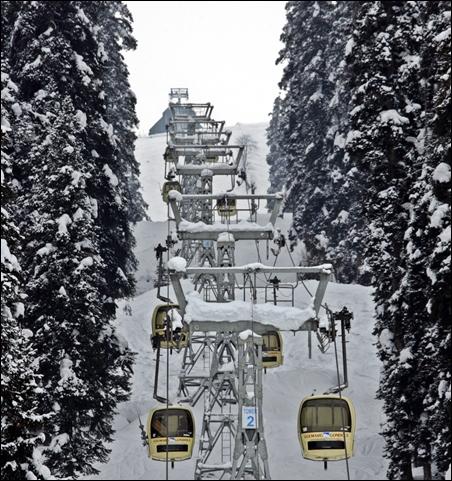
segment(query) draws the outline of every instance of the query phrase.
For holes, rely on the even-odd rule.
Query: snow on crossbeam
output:
[[[306,274],[310,273],[323,274],[331,274],[333,268],[331,264],[324,264],[316,266],[296,267],[279,267],[267,266],[260,263],[252,263],[243,266],[223,267],[190,267],[186,269],[187,274],[197,274],[206,272],[209,274],[235,274],[256,272],[257,273],[272,273],[274,272],[286,274],[295,273]]]
[[[243,220],[235,224],[230,224],[226,225],[219,222],[211,224],[206,224],[200,221],[195,223],[183,220],[179,225],[179,232],[189,232],[193,233],[198,232],[209,232],[222,233],[226,231],[231,232],[236,232],[245,230],[254,231],[269,231],[273,232],[273,226],[269,223],[263,226],[261,225]]]
[[[268,266],[261,263],[251,263],[240,266],[226,267],[186,267],[187,263],[185,259],[181,257],[173,257],[168,263],[168,269],[180,272],[184,272],[188,274],[198,274],[202,273],[211,274],[235,274],[255,272],[260,273],[305,273],[331,274],[333,268],[332,264],[328,263],[315,266],[296,266],[290,267]]]
[[[280,193],[276,194],[256,195],[258,194],[245,195],[229,193],[221,193],[219,194],[183,194],[180,196],[169,198],[169,202],[174,215],[178,232],[182,240],[217,240],[218,234],[225,231],[234,232],[234,236],[236,240],[264,240],[273,238],[273,231],[280,209],[284,196]],[[222,223],[205,224],[204,222],[190,222],[182,217],[181,208],[181,204],[186,201],[201,200],[213,200],[228,199],[228,198],[236,200],[271,199],[275,201],[268,223],[265,225],[260,225],[254,222],[249,222],[244,220],[226,225]]]
[[[237,145],[239,144],[220,146],[208,144],[188,144],[184,145],[178,144],[170,144],[169,147],[170,149],[179,150],[206,150],[210,152],[225,152],[230,153],[230,151],[235,149],[238,150],[243,150],[243,145]]]
[[[316,316],[313,304],[305,309],[293,307],[286,307],[270,304],[253,304],[249,302],[238,300],[225,303],[211,303],[203,301],[198,292],[193,292],[188,294],[186,299],[187,303],[184,319],[188,324],[199,324],[204,321],[208,321],[212,323],[236,323],[244,336],[254,332],[256,334],[262,334],[265,330],[262,325],[271,326],[280,330],[304,330],[306,322],[314,320]],[[253,325],[253,331],[250,330],[248,326]],[[241,329],[242,325],[247,327],[245,329]]]
[[[237,223],[226,224],[218,222],[213,224],[206,224],[200,221],[195,223],[189,222],[181,219],[177,225],[178,234],[182,240],[208,240],[217,241],[218,235],[226,231],[233,233],[235,240],[264,240],[273,238],[273,224],[269,223],[262,225],[242,220]],[[170,203],[175,202],[170,199]]]
[[[170,265],[177,266],[178,268],[170,268],[170,275],[173,286],[181,313],[185,313],[188,299],[186,297],[181,284],[181,279],[184,275],[191,274],[203,274],[207,275],[216,274],[239,274],[260,273],[287,273],[301,274],[312,273],[319,274],[319,282],[313,300],[313,307],[314,315],[310,317],[317,320],[332,269],[331,264],[323,264],[318,266],[304,267],[272,267],[257,263],[248,264],[243,266],[225,267],[192,267],[182,268],[182,261],[174,260]],[[226,303],[222,304],[216,303],[205,303],[208,305],[222,306],[221,309],[229,309],[225,307],[233,303]],[[279,316],[282,311],[280,306],[273,306],[276,310],[272,315]],[[246,316],[237,318],[242,320],[257,319],[259,318]],[[296,309],[288,314],[300,314],[296,308],[285,308],[285,309]],[[242,330],[248,329],[250,327],[246,323]],[[260,310],[260,305],[255,305],[256,310]],[[234,319],[228,316],[227,320]],[[244,303],[247,307],[251,304]],[[196,299],[193,303],[197,303]]]
[[[227,193],[205,194],[183,194],[182,197],[183,200],[215,200],[227,198],[241,200],[266,200],[283,199],[283,193],[269,194],[239,194],[231,192]]]
[[[221,243],[230,242],[235,242],[235,239],[232,233],[227,232],[223,232],[218,235],[217,242]]]
[[[225,470],[232,469],[232,462],[228,462],[230,463],[217,464],[213,464],[199,463],[197,464],[198,468],[199,468],[216,471],[219,470]]]
[[[209,165],[209,169],[206,169],[204,165],[195,165],[191,164],[183,165],[176,164],[176,173],[180,175],[197,175],[206,176],[205,170],[209,170],[209,176],[218,175],[230,175],[236,173],[237,167],[236,165],[228,165],[226,162],[210,163]]]

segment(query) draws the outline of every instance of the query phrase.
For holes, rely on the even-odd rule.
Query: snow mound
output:
[[[174,200],[178,202],[182,202],[183,198],[182,194],[178,191],[176,190],[172,190],[168,192],[168,197],[170,200]]]
[[[168,269],[173,270],[177,272],[185,272],[187,266],[187,262],[185,258],[181,257],[174,257],[169,260],[167,265]]]
[[[435,168],[435,169],[433,173],[433,180],[440,183],[446,183],[450,182],[451,176],[451,169],[449,164],[442,162]]]
[[[262,337],[251,330],[249,328],[248,330],[242,331],[239,335],[240,339],[241,339],[245,341],[250,337]]]
[[[380,117],[381,122],[387,124],[391,122],[395,125],[400,125],[409,123],[409,119],[408,118],[401,115],[394,109],[388,109],[390,110],[381,111],[379,115]]]
[[[234,242],[234,238],[233,234],[227,232],[223,232],[218,235],[217,242]]]

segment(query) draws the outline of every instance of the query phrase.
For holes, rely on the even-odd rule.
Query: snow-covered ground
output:
[[[146,448],[141,445],[138,416],[145,422],[148,410],[157,404],[152,398],[154,377],[155,355],[152,351],[150,340],[150,321],[153,308],[157,302],[151,279],[155,269],[154,245],[164,240],[167,230],[165,204],[161,201],[160,192],[163,176],[163,163],[162,156],[166,140],[164,135],[138,139],[136,153],[141,164],[143,189],[152,222],[143,222],[136,227],[137,246],[136,252],[140,262],[138,274],[138,296],[127,303],[123,302],[119,311],[118,321],[119,331],[128,341],[130,346],[137,354],[131,400],[121,405],[115,421],[116,432],[110,462],[97,466],[101,474],[95,479],[133,479],[142,480],[165,479],[165,464],[148,460]],[[269,454],[270,473],[273,479],[347,479],[345,462],[329,462],[328,472],[323,470],[323,463],[303,460],[297,437],[297,413],[301,398],[315,391],[321,393],[337,383],[333,348],[323,355],[314,347],[312,359],[308,358],[306,334],[284,334],[284,365],[277,369],[270,369],[264,377],[264,425]],[[348,346],[350,387],[345,394],[353,399],[357,412],[357,424],[355,456],[350,460],[351,479],[385,479],[386,462],[382,455],[383,439],[379,436],[380,424],[383,420],[381,402],[374,399],[379,377],[379,367],[372,334],[373,322],[373,307],[370,288],[330,283],[324,300],[333,309],[346,306],[355,313]],[[250,160],[260,192],[265,192],[268,184],[267,177],[265,135],[266,123],[251,125],[238,124],[233,129],[233,136],[250,134],[259,145]],[[252,242],[241,242],[237,250],[237,265],[258,261],[256,247]],[[169,474],[169,479],[193,479],[197,442],[194,459],[177,464]],[[170,391],[175,393],[181,356],[174,352],[170,360]],[[296,288],[296,306],[302,308],[308,307],[309,297],[302,285]],[[202,401],[194,410],[198,432],[201,426]],[[267,262],[265,255],[266,250],[262,244],[260,250],[263,264],[273,264],[272,256]],[[292,265],[285,252],[278,260],[278,265]],[[290,222],[288,218],[277,220],[283,232]],[[315,287],[313,280],[306,284],[312,291]],[[166,382],[162,373],[161,386]]]

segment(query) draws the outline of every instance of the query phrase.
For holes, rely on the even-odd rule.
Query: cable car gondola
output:
[[[217,208],[218,212],[222,218],[230,218],[235,215],[237,214],[237,203],[235,198],[234,198],[222,197],[224,198],[219,198],[217,201]]]
[[[168,456],[168,461],[183,461],[191,458],[192,456],[195,434],[195,425],[193,416],[191,410],[185,407],[172,405],[168,409],[164,407],[155,408],[150,411],[148,416],[146,428],[146,433],[148,441],[148,455],[151,459],[159,461],[166,461]]]
[[[262,336],[263,343],[262,350],[262,364],[263,368],[275,368],[280,366],[283,364],[282,345],[282,337],[278,331],[266,331]]]
[[[175,304],[162,304],[155,307],[152,317],[152,334],[151,338],[153,347],[155,348],[159,347],[163,349],[180,349],[185,348],[188,344],[189,334],[185,324],[184,326],[181,321],[181,317],[178,311],[179,306]],[[166,325],[169,320],[170,324],[170,338],[168,342],[167,338]]]
[[[170,191],[173,190],[177,191],[181,193],[183,191],[179,182],[175,180],[170,180],[165,182],[164,183],[162,187],[162,200],[166,203],[168,203],[168,196]]]
[[[355,409],[350,399],[333,395],[309,396],[303,399],[300,405],[298,419],[298,435],[304,458],[317,461],[328,461],[343,460],[353,455],[356,420]]]

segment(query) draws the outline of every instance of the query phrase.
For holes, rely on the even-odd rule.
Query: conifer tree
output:
[[[100,27],[97,32],[98,51],[102,65],[100,72],[100,79],[102,87],[101,95],[105,100],[105,112],[103,117],[110,131],[109,139],[113,148],[107,164],[99,162],[98,186],[106,195],[99,205],[100,222],[103,226],[103,235],[101,248],[106,254],[108,290],[112,299],[130,296],[134,293],[135,282],[133,275],[137,264],[132,248],[135,244],[131,225],[146,217],[145,210],[146,206],[139,190],[139,166],[134,155],[135,132],[138,122],[135,112],[136,99],[130,88],[127,69],[122,52],[123,49],[130,50],[136,48],[136,41],[132,35],[131,16],[125,4],[119,1],[111,2],[93,2],[85,7],[87,14],[95,25]]]
[[[304,260],[315,263],[334,259],[339,280],[350,282],[358,278],[357,266],[360,260],[350,239],[352,212],[352,187],[358,184],[347,178],[351,169],[345,149],[349,95],[344,54],[351,31],[351,6],[349,2],[288,2],[287,22],[281,39],[286,43],[277,62],[285,62],[284,73],[280,85],[284,92],[284,99],[275,104],[275,110],[269,130],[271,173],[271,182],[287,182],[288,194],[285,210],[293,210],[294,214],[291,236],[292,240],[299,239],[303,242],[308,258]],[[272,159],[273,151],[278,153],[278,158]],[[278,173],[277,180],[272,172]]]
[[[420,136],[421,154],[417,162],[417,168],[420,175],[411,192],[411,223],[406,235],[408,256],[410,264],[406,274],[407,292],[413,294],[407,302],[409,315],[414,317],[419,311],[422,315],[422,324],[418,334],[418,346],[415,352],[418,362],[416,385],[421,387],[417,391],[422,407],[415,439],[416,454],[415,461],[424,468],[424,479],[443,477],[450,463],[451,447],[451,401],[450,397],[451,383],[450,358],[451,340],[450,243],[451,162],[450,141],[451,131],[450,100],[450,4],[446,2],[425,3],[424,21],[425,25],[423,47],[421,53],[425,115],[425,124]]]
[[[47,449],[48,462],[55,475],[75,477],[96,472],[92,465],[95,461],[106,461],[109,450],[106,446],[112,435],[111,423],[115,405],[127,398],[128,382],[131,366],[131,357],[126,347],[120,345],[111,321],[103,316],[102,293],[105,289],[103,260],[99,248],[99,228],[96,224],[96,211],[87,192],[87,183],[95,172],[95,166],[82,157],[81,128],[70,98],[66,96],[61,102],[56,94],[50,94],[46,100],[47,112],[52,114],[52,120],[47,129],[46,141],[31,149],[31,156],[36,160],[31,170],[32,186],[24,195],[28,225],[21,226],[26,234],[24,258],[28,279],[27,289],[29,308],[26,319],[35,330],[34,341],[38,354],[37,361],[46,386],[46,408],[54,411],[52,438]]]
[[[266,161],[269,166],[269,174],[270,186],[268,192],[272,193],[284,191],[287,180],[287,171],[286,159],[282,146],[281,131],[281,127],[283,111],[283,101],[279,95],[275,100],[270,120],[269,126],[267,129],[267,144],[269,148],[269,151],[266,158]],[[273,205],[269,200],[268,204],[268,208],[271,209]]]
[[[269,130],[270,146],[284,153],[281,160],[269,158],[272,172],[286,165],[289,202],[293,203],[294,218],[292,237],[303,240],[310,261],[329,259],[336,265],[338,280],[373,284],[376,307],[375,333],[378,337],[378,353],[383,365],[379,393],[388,420],[383,432],[386,442],[386,456],[390,459],[388,479],[412,479],[412,465],[424,467],[424,479],[443,475],[450,459],[450,359],[450,265],[450,5],[445,2],[392,2],[288,2],[287,22],[281,39],[286,43],[279,60],[286,63],[281,83],[284,99],[279,105]],[[312,104],[312,92],[321,92],[321,102]],[[280,182],[273,174],[271,182]]]
[[[325,50],[328,42],[331,17],[334,6],[329,2],[287,2],[287,22],[281,38],[285,44],[276,63],[286,62],[280,86],[286,93],[284,101],[285,111],[282,129],[283,144],[286,156],[289,183],[286,204],[294,204],[293,224],[291,238],[301,237],[313,263],[320,256],[324,256],[328,241],[322,228],[321,216],[326,217],[324,179],[326,178],[326,167],[323,157],[328,116],[327,111],[328,100],[331,95],[331,84],[328,80],[325,68]]]
[[[366,285],[369,281],[362,269],[363,263],[362,245],[356,242],[358,232],[360,228],[360,206],[358,201],[362,187],[355,177],[356,173],[346,149],[349,126],[349,114],[351,98],[350,83],[350,72],[346,61],[353,53],[352,31],[357,7],[351,2],[338,2],[333,12],[328,44],[326,50],[326,73],[332,86],[332,93],[328,105],[328,123],[323,156],[326,164],[325,191],[327,195],[325,206],[326,215],[323,226],[329,243],[324,257],[333,263],[337,280],[341,282],[358,282]]]
[[[25,244],[21,257],[28,297],[24,323],[34,334],[33,339],[39,371],[46,389],[42,407],[54,411],[54,420],[46,427],[49,433],[44,453],[55,476],[70,477],[95,473],[93,462],[106,460],[109,452],[107,445],[112,433],[112,419],[117,403],[127,398],[132,360],[131,353],[118,336],[113,324],[116,308],[115,299],[133,294],[135,259],[132,252],[134,241],[129,223],[138,221],[142,207],[137,187],[137,168],[132,151],[135,121],[134,104],[120,50],[128,41],[133,45],[129,24],[121,24],[123,17],[127,19],[127,9],[116,2],[81,2],[11,2],[14,21],[10,41],[11,76],[16,80],[21,106],[14,141],[13,169],[17,178],[18,214]],[[116,30],[108,33],[104,31],[117,22]]]
[[[34,364],[35,354],[30,343],[30,331],[22,329],[21,322],[24,311],[24,303],[22,287],[22,270],[18,260],[21,243],[20,231],[14,220],[14,190],[12,186],[14,182],[11,166],[11,158],[13,150],[12,137],[15,116],[14,111],[18,111],[19,106],[16,100],[17,87],[11,80],[8,73],[9,67],[5,58],[1,67],[2,97],[1,196],[2,200],[1,215],[1,345],[1,466],[0,470],[2,479],[35,479],[50,475],[47,466],[43,463],[41,446],[45,440],[44,422],[50,415],[43,415],[39,405],[43,392]]]
[[[367,225],[360,231],[359,240],[365,247],[364,253],[372,278],[376,308],[375,333],[379,336],[378,351],[383,364],[379,395],[384,401],[384,407],[388,420],[383,432],[386,442],[386,455],[390,460],[388,479],[412,479],[412,461],[420,461],[418,454],[426,451],[428,435],[417,436],[421,429],[419,417],[423,411],[422,402],[426,387],[424,383],[419,384],[420,357],[417,353],[423,337],[422,327],[425,320],[421,307],[423,295],[415,297],[407,288],[405,273],[410,269],[417,269],[416,262],[410,264],[404,250],[404,239],[409,223],[409,192],[415,176],[415,166],[419,153],[418,139],[422,128],[422,96],[419,53],[423,42],[422,6],[421,2],[360,2],[353,39],[353,57],[350,63],[353,94],[351,106],[350,141],[347,145],[347,150],[364,186],[361,218]],[[410,287],[419,288],[419,283]]]
[[[97,2],[97,9],[93,9],[93,21],[100,25],[99,38],[104,64],[102,71],[102,78],[107,106],[106,119],[112,124],[116,136],[118,140],[114,154],[117,160],[117,167],[121,174],[121,180],[124,184],[127,198],[128,221],[134,223],[144,219],[146,215],[145,210],[146,206],[140,193],[139,174],[139,166],[134,154],[134,146],[136,139],[136,130],[138,126],[138,119],[135,112],[136,98],[130,87],[128,78],[129,74],[122,51],[136,49],[136,41],[132,34],[132,17],[126,5],[121,1],[111,1]]]
[[[138,221],[145,207],[137,189],[137,166],[133,158],[132,144],[135,139],[132,129],[136,122],[135,113],[126,113],[134,107],[134,99],[127,82],[127,73],[120,51],[123,45],[134,46],[127,20],[127,9],[116,2],[72,2],[53,2],[49,8],[46,2],[25,2],[19,12],[19,29],[12,32],[13,56],[12,68],[25,101],[30,101],[44,89],[51,77],[60,93],[71,97],[80,123],[84,128],[83,155],[97,165],[97,172],[88,184],[91,195],[98,208],[97,222],[101,227],[100,248],[105,261],[106,290],[103,294],[105,314],[112,315],[115,310],[114,299],[134,294],[133,272],[137,264],[132,252],[134,242],[129,223]],[[26,157],[26,148],[20,157]]]

